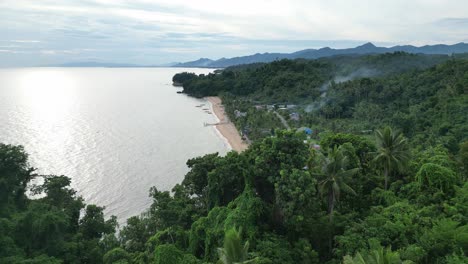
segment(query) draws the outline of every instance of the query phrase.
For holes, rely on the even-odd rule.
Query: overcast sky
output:
[[[188,61],[204,57],[213,59],[267,52],[291,52],[307,48],[318,48],[327,46],[335,48],[353,47],[369,41],[381,46],[391,46],[397,44],[425,45],[438,43],[451,44],[468,41],[468,0],[280,0],[228,0],[18,0],[0,0],[0,66],[29,66],[86,61],[144,64],[154,65],[178,61]]]

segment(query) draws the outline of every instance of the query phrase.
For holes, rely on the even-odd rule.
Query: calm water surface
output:
[[[159,68],[25,68],[25,69],[0,69],[0,143],[22,144],[30,155],[31,165],[37,168],[40,174],[66,175],[72,178],[72,185],[87,202],[106,207],[106,215],[117,215],[120,223],[130,216],[139,214],[152,203],[147,192],[152,185],[162,190],[168,190],[181,181],[188,170],[185,164],[187,159],[209,153],[218,152],[225,154],[228,148],[212,127],[204,127],[203,122],[214,122],[214,117],[195,106],[206,102],[175,93],[181,89],[171,86],[172,75],[186,69]],[[208,73],[207,69],[189,69],[197,73]]]

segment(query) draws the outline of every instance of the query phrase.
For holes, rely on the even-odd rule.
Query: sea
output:
[[[172,86],[172,76],[179,72],[210,73],[211,69],[155,68],[18,68],[14,69],[0,69],[0,143],[22,145],[29,156],[30,165],[35,167],[37,175],[65,175],[71,178],[72,186],[86,202],[105,207],[105,216],[116,215],[120,224],[124,223],[127,218],[141,214],[150,206],[152,201],[148,191],[153,185],[159,190],[171,190],[174,185],[181,182],[188,171],[186,164],[188,159],[215,152],[224,155],[230,148],[213,127],[203,124],[216,122],[216,117],[206,110],[210,107],[207,101],[176,93],[182,89]]]

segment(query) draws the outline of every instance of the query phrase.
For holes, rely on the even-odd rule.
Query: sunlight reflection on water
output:
[[[72,186],[77,189],[87,202],[105,206],[107,215],[113,214],[118,216],[120,222],[132,215],[136,215],[148,207],[151,202],[147,192],[151,186],[156,186],[160,189],[168,190],[181,181],[187,170],[185,163],[188,158],[214,152],[226,153],[226,148],[213,129],[202,126],[204,122],[212,122],[214,118],[195,107],[201,100],[177,94],[171,84],[172,75],[185,69],[169,68],[121,69],[91,68],[24,68],[26,69],[0,69],[0,143],[22,144],[30,155],[31,164],[42,174],[66,175],[72,177]],[[196,69],[201,73],[209,70]]]

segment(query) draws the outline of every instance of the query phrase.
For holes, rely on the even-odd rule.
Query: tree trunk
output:
[[[333,192],[330,194],[328,199],[329,199],[328,203],[329,207],[328,209],[329,217],[329,221],[332,222],[333,220],[333,215],[335,199],[334,198],[334,192]]]
[[[333,216],[335,199],[335,195],[333,191],[332,192],[330,196],[329,194],[329,225],[330,223],[329,232],[329,242],[328,240],[329,252],[330,256],[331,256],[333,249],[333,236],[334,232],[333,223]]]
[[[386,168],[384,168],[384,172],[385,184],[385,190],[387,190],[388,186],[388,169]]]

